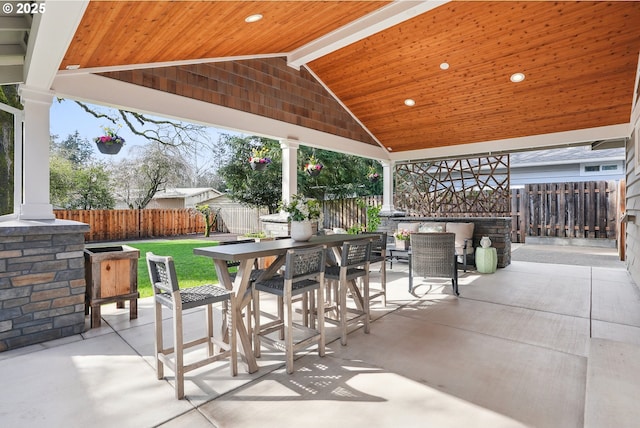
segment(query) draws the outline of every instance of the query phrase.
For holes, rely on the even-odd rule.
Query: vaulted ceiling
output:
[[[525,138],[529,146],[548,135],[568,136],[568,143],[619,137],[630,123],[640,48],[640,2],[393,1],[91,1],[86,7],[58,69],[62,76],[206,63],[235,62],[252,59],[285,58],[291,69],[309,72],[367,133],[372,139],[388,156],[406,156],[450,149],[477,151],[476,143],[508,147],[504,142]],[[244,18],[259,13],[263,19],[248,24]],[[510,79],[514,73],[523,73],[524,80],[515,84]],[[414,106],[405,105],[407,99],[413,100]],[[561,145],[561,136],[553,140]]]

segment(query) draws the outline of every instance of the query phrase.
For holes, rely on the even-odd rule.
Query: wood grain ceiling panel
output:
[[[262,1],[258,2],[238,1],[94,1],[90,2],[73,40],[59,69],[64,69],[70,65],[79,65],[83,68],[139,64],[198,59],[270,54],[288,52],[379,8],[389,1]],[[243,21],[248,15],[261,13],[265,17],[259,22],[248,24]]]
[[[306,65],[373,135],[384,146],[395,152],[505,139],[621,124],[629,122],[640,41],[640,2],[571,2],[453,1],[322,56]],[[284,55],[390,3],[374,1],[91,1],[60,68],[77,64],[83,68],[119,66],[124,70],[142,64],[273,55]],[[264,14],[264,20],[247,25],[243,18],[254,13]],[[508,77],[515,72],[526,73],[524,82],[512,84]],[[415,98],[416,106],[410,108],[403,105],[404,98]],[[440,70],[441,62],[451,64],[448,70]]]
[[[437,147],[557,132],[625,123],[629,121],[633,90],[629,85],[634,79],[640,43],[640,2],[452,2],[311,62],[309,67],[384,145],[396,151]],[[510,83],[509,76],[515,72],[525,72],[526,80],[518,84]],[[415,107],[403,106],[404,98],[416,99]],[[445,61],[450,64],[449,70],[441,70],[439,65]]]

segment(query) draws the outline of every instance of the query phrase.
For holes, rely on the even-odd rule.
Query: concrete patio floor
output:
[[[358,329],[349,334],[347,346],[341,346],[334,327],[328,327],[329,342],[325,358],[311,352],[296,359],[294,375],[286,375],[283,356],[264,348],[258,373],[248,374],[241,363],[239,376],[231,378],[228,362],[220,362],[187,374],[185,385],[186,400],[175,400],[172,372],[167,370],[167,380],[156,380],[153,357],[153,307],[150,298],[139,300],[139,318],[130,322],[128,310],[104,305],[102,326],[73,337],[0,353],[0,426],[7,427],[251,427],[328,426],[349,427],[622,427],[637,426],[640,410],[635,401],[640,394],[640,292],[620,262],[601,267],[517,261],[493,274],[460,273],[460,298],[453,297],[448,283],[418,279],[414,295],[408,293],[407,264],[397,263],[388,272],[388,305],[384,309],[378,300],[372,307],[374,321],[369,335]],[[203,329],[203,313],[196,311],[185,316],[186,331],[192,333]],[[372,274],[372,284],[379,283],[379,274]],[[597,248],[598,253],[616,250]],[[170,329],[169,312],[165,324]]]

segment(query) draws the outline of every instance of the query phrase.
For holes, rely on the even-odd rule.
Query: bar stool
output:
[[[260,356],[261,339],[280,350],[284,348],[286,356],[286,367],[287,373],[293,373],[293,362],[295,351],[305,348],[310,344],[317,343],[319,356],[325,356],[325,334],[323,317],[319,317],[316,328],[312,328],[293,321],[295,312],[293,306],[293,298],[300,295],[317,293],[317,298],[308,300],[317,302],[319,314],[324,312],[324,278],[326,245],[317,247],[287,250],[284,274],[275,276],[271,278],[257,281],[252,284],[253,299],[255,311],[255,327],[253,331],[254,353],[256,357]],[[270,322],[261,325],[260,314],[260,292],[268,293],[278,297],[278,315]],[[303,337],[294,342],[294,329]],[[279,333],[278,337],[273,337],[275,332]],[[281,301],[283,306],[282,311],[280,307]]]
[[[223,287],[209,284],[183,289],[179,288],[173,259],[169,256],[158,256],[148,251],[146,255],[149,274],[154,293],[155,309],[155,353],[157,376],[159,380],[163,378],[165,365],[175,373],[175,381],[176,399],[184,399],[184,379],[185,373],[222,359],[230,358],[230,365],[232,377],[237,375],[237,361],[236,334],[229,334],[229,343],[214,338],[213,329],[213,303],[222,303],[223,319],[233,312],[229,310],[229,304],[233,305],[235,298],[232,291],[227,290]],[[202,306],[206,307],[207,332],[206,336],[185,343],[183,333],[183,310],[194,308]],[[165,348],[163,338],[162,315],[162,305],[172,310],[174,335],[173,346]],[[201,344],[207,344],[207,357],[189,364],[184,364],[184,350]],[[233,325],[233,319],[228,319],[227,326]],[[215,353],[214,344],[219,348],[219,353]]]
[[[343,242],[340,258],[340,266],[330,266],[325,269],[325,278],[332,286],[334,293],[337,316],[337,320],[327,316],[325,321],[340,325],[342,346],[347,344],[347,325],[362,322],[364,326],[364,331],[368,334],[370,329],[369,298],[369,275],[371,251],[371,240],[367,238]],[[357,308],[347,308],[347,291],[350,288],[352,296]],[[362,292],[358,287],[356,282],[359,278],[362,286]],[[349,287],[349,283],[355,284],[353,287]],[[319,315],[325,312],[318,310]],[[349,317],[352,313],[354,316]]]
[[[383,307],[386,307],[386,265],[387,257],[386,253],[387,243],[387,232],[379,233],[379,238],[372,241],[370,261],[370,266],[375,264],[380,263],[381,285],[380,289],[370,289],[370,294],[369,299],[370,301],[378,297],[382,297],[382,303]]]

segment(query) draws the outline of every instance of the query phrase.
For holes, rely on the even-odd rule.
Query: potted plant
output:
[[[293,195],[290,202],[282,202],[282,210],[288,214],[288,219],[291,223],[290,233],[292,238],[297,241],[308,241],[313,234],[312,221],[320,221],[322,214],[321,207],[319,201],[312,199],[306,199],[301,195]]]
[[[249,162],[253,170],[261,171],[265,169],[271,161],[271,159],[268,155],[268,149],[265,147],[258,148],[252,148],[252,155],[249,159]]]
[[[125,139],[118,135],[116,131],[108,127],[103,127],[105,134],[101,136],[94,138],[94,142],[96,143],[98,148],[101,153],[106,154],[117,154],[125,143]]]
[[[311,155],[311,156],[306,164],[304,168],[305,172],[311,176],[318,176],[323,168],[325,166],[314,156],[316,155]]]
[[[394,236],[395,236],[395,243],[396,249],[401,250],[408,250],[410,245],[410,231],[406,229],[402,229],[397,232]]]

